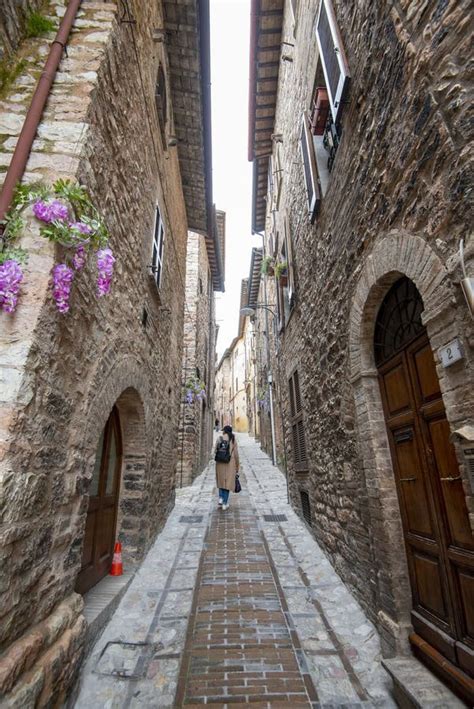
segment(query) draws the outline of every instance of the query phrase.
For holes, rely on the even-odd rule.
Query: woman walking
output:
[[[240,468],[239,457],[237,442],[233,433],[231,426],[227,425],[223,429],[222,435],[218,438],[215,450],[216,472],[216,484],[219,490],[219,506],[222,505],[222,511],[228,510],[229,505],[229,497],[230,491],[235,489],[235,477]]]

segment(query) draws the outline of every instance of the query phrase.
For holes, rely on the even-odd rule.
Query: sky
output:
[[[216,313],[219,330],[217,345],[218,360],[237,334],[238,324],[241,280],[249,275],[251,248],[260,245],[261,238],[251,235],[251,203],[252,165],[248,160],[248,88],[249,64],[250,0],[210,0],[211,20],[211,67],[212,101],[213,165],[213,194],[216,207],[226,212],[226,249],[225,294],[216,293]]]

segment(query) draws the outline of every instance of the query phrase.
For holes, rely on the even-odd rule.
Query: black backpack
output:
[[[229,441],[222,437],[220,437],[217,446],[215,456],[215,461],[221,463],[229,463],[231,459],[231,454],[230,441]]]

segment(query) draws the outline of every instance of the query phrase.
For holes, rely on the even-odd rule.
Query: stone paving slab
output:
[[[176,506],[85,664],[75,707],[81,708],[176,707],[199,707],[210,703],[213,708],[260,707],[270,708],[304,706],[316,709],[371,707],[396,707],[390,692],[391,681],[381,666],[379,636],[300,519],[287,504],[286,481],[252,439],[242,434],[238,435],[242,466],[242,494],[231,495],[229,511],[223,512],[216,507],[214,465],[210,465],[191,487],[178,491]],[[267,521],[263,515],[284,515],[287,520]],[[264,508],[255,506],[262,499],[266,501]]]

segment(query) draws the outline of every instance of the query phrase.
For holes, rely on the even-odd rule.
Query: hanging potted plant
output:
[[[274,260],[270,255],[263,257],[261,264],[261,274],[267,276],[274,276]]]
[[[275,276],[279,281],[281,286],[286,287],[288,283],[288,269],[287,262],[284,260],[278,262],[275,266]]]

